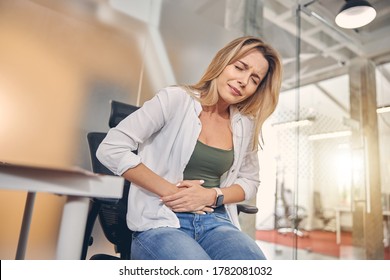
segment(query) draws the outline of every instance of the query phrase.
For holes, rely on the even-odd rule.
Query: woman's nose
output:
[[[249,75],[242,75],[238,80],[238,82],[241,87],[245,87],[248,83],[249,79]]]

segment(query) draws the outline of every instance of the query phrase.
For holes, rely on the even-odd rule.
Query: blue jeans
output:
[[[230,260],[262,260],[266,259],[263,253],[254,240],[234,226],[229,219],[224,206],[210,214],[203,215],[190,213],[177,213],[181,226],[179,229],[175,228],[165,227],[152,229],[142,232],[134,232],[131,253],[131,258],[135,260]]]

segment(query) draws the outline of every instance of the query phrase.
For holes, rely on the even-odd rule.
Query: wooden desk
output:
[[[17,250],[16,259],[24,259],[29,230],[36,192],[44,192],[67,196],[62,215],[56,253],[56,259],[80,259],[89,205],[89,197],[121,198],[123,191],[123,178],[116,176],[97,175],[85,170],[77,168],[63,169],[55,169],[24,166],[0,163],[0,189],[27,191],[28,193]]]

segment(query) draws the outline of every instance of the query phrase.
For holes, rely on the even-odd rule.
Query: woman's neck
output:
[[[203,111],[210,115],[218,116],[219,117],[225,119],[229,119],[230,117],[230,105],[224,102],[218,101],[215,105],[211,106],[201,106],[203,107]]]

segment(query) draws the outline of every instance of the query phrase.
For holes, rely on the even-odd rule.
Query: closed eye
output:
[[[259,80],[256,78],[252,78],[252,80],[256,86],[259,84]]]

